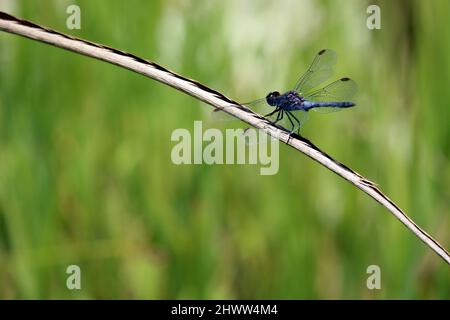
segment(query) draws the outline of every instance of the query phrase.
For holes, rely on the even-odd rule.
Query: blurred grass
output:
[[[192,128],[194,119],[206,119],[210,108],[181,93],[116,67],[5,33],[0,34],[0,298],[324,298],[450,298],[450,278],[447,265],[370,198],[304,156],[280,145],[280,172],[274,176],[259,176],[259,166],[239,165],[215,166],[175,166],[170,159],[172,131],[177,128]],[[37,1],[1,1],[1,10],[74,35],[132,52],[211,86],[242,102],[265,95],[269,90],[290,88],[319,48],[333,48],[339,55],[336,77],[349,75],[359,83],[358,107],[348,112],[312,117],[303,134],[333,156],[374,181],[416,221],[448,248],[450,243],[449,101],[450,59],[448,1],[378,1],[382,15],[382,30],[371,31],[366,28],[366,3],[359,1],[288,1],[278,2],[204,1],[75,1],[81,6],[82,30],[67,30],[65,26],[67,1],[48,1],[44,9]],[[82,291],[69,291],[65,286],[67,265],[78,264],[82,271]],[[366,287],[366,268],[373,263],[382,267],[382,290],[370,292]]]

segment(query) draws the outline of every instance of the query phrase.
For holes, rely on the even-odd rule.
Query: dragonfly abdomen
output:
[[[355,106],[356,105],[352,102],[343,101],[341,102],[316,102],[304,101],[303,104],[304,110],[308,111],[309,110],[313,108],[320,107],[343,108],[347,108]]]

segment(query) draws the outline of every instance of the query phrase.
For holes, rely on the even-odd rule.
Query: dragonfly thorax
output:
[[[281,94],[279,92],[275,91],[270,93],[266,96],[266,100],[269,105],[272,106],[283,109],[291,110],[298,109],[295,107],[298,107],[304,100],[305,102],[304,98],[294,91],[289,91],[285,93]]]

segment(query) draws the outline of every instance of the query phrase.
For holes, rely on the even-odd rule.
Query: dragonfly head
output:
[[[268,104],[272,106],[276,106],[277,100],[277,99],[280,95],[281,94],[277,91],[275,91],[270,93],[266,96],[266,100]]]

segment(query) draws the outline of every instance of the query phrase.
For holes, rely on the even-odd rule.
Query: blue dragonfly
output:
[[[308,112],[311,110],[322,113],[325,113],[337,111],[355,106],[355,103],[350,101],[357,91],[357,86],[355,82],[349,78],[345,77],[335,81],[319,89],[314,89],[330,78],[333,73],[333,67],[337,60],[337,54],[333,51],[328,49],[324,49],[318,52],[310,66],[307,70],[300,78],[293,89],[281,94],[277,91],[270,92],[266,97],[255,101],[244,104],[256,112],[262,114],[274,123],[280,125],[286,129],[290,130],[290,133],[298,132],[303,125],[308,119]]]

